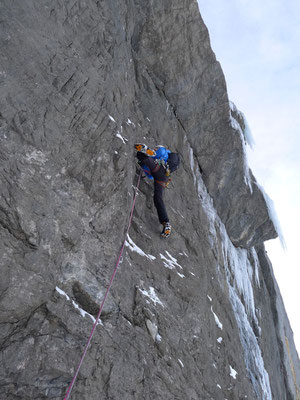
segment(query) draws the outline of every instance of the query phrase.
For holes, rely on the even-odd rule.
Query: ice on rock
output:
[[[272,396],[271,391],[268,373],[265,369],[263,360],[260,348],[258,344],[257,339],[249,322],[247,316],[244,306],[240,300],[236,290],[228,282],[229,288],[230,298],[235,314],[240,334],[240,337],[244,351],[245,364],[255,391],[258,397],[263,393],[263,400],[272,400]]]
[[[158,297],[155,292],[155,289],[153,287],[149,287],[149,291],[142,289],[139,288],[139,291],[145,296],[151,300],[155,305],[158,304],[164,307],[163,303],[161,301]]]
[[[254,247],[252,247],[250,251],[254,261],[254,270],[255,280],[257,285],[260,286],[259,273],[259,264],[258,257],[256,251]]]
[[[215,320],[215,321],[217,325],[221,330],[223,329],[223,325],[220,321],[218,317],[214,312],[212,307],[211,306],[211,310],[214,316]]]
[[[247,144],[253,149],[254,145],[255,145],[255,141],[252,134],[246,118],[244,114],[244,113],[237,109],[237,108],[233,102],[229,100],[230,110],[238,114],[241,119],[243,120],[245,127],[243,131],[242,130],[243,133]]]
[[[227,270],[227,274],[234,277],[234,284],[238,291],[244,298],[246,306],[246,309],[254,318],[255,316],[254,295],[252,286],[253,270],[247,255],[247,249],[235,248],[231,242],[224,229],[223,234],[224,241],[222,245],[223,247],[223,251],[224,259],[229,268]]]
[[[196,177],[194,172],[195,168],[194,161],[194,157],[192,148],[189,149],[190,159],[190,163],[191,171],[193,172],[194,184],[195,186],[196,184]]]
[[[147,254],[140,248],[136,245],[130,237],[128,233],[127,235],[127,239],[125,242],[125,246],[129,248],[131,251],[136,252],[140,255],[147,258],[152,261],[156,259],[156,257],[149,254]]]
[[[162,338],[162,337],[158,332],[156,336],[156,341],[159,342],[161,342]]]
[[[92,320],[94,324],[96,321],[96,320],[93,315],[90,314],[78,306],[78,305],[73,299],[72,302],[73,307],[79,311],[82,317],[89,316]],[[56,287],[56,291],[61,295],[63,296],[69,301],[71,300],[69,296],[61,289],[58,287]],[[99,318],[98,324],[99,324],[103,325],[100,319]]]
[[[135,128],[135,124],[128,118],[126,123],[128,124],[126,125],[133,125]]]
[[[230,121],[232,128],[238,131],[241,135],[242,137],[243,133],[242,128],[241,129],[240,125],[236,119],[231,115],[230,116]]]
[[[165,257],[163,254],[160,254],[160,257],[163,261],[164,266],[169,269],[176,269],[176,266],[182,269],[182,267],[177,261],[177,259],[172,256],[171,255],[168,251],[165,251],[167,255],[170,258]]]
[[[158,332],[158,328],[156,324],[150,320],[148,318],[146,321],[146,325],[149,333],[154,341],[156,341],[157,336]]]
[[[93,323],[97,322],[96,321],[96,319],[90,314],[78,306],[78,304],[73,300],[72,299],[72,304],[74,308],[78,310],[83,318],[87,315],[92,319]]]
[[[268,374],[264,366],[264,363],[260,348],[252,327],[248,319],[248,315],[258,326],[255,310],[254,297],[252,285],[254,275],[257,282],[258,278],[258,260],[255,256],[254,249],[251,250],[254,261],[254,273],[246,249],[237,248],[233,245],[228,236],[224,225],[216,213],[209,195],[206,190],[201,176],[197,175],[197,180],[198,192],[201,192],[201,205],[204,206],[207,215],[211,220],[211,225],[221,237],[222,247],[222,255],[230,297],[230,301],[233,309],[239,330],[240,337],[244,352],[245,363],[253,386],[258,398],[265,400],[272,400],[269,378]],[[222,325],[211,307],[211,311],[214,313],[215,321],[220,328]],[[240,301],[243,297],[245,305]]]
[[[237,374],[238,374],[236,370],[231,367],[233,366],[229,365],[230,371],[230,376],[234,379],[236,379]]]
[[[233,102],[230,102],[230,113],[229,117],[232,128],[238,132],[241,138],[242,143],[243,147],[244,159],[244,181],[249,187],[251,194],[253,190],[247,158],[246,148],[245,144],[248,144],[252,149],[254,145],[254,140],[244,114],[237,109]],[[243,121],[244,125],[244,129],[243,130],[238,121],[232,115],[231,111],[237,114],[239,118]]]
[[[68,300],[69,302],[70,298],[63,290],[56,286],[56,291],[61,295],[65,297],[66,297],[67,301]]]
[[[124,141],[128,139],[124,139],[124,137],[120,134],[119,130],[116,135],[116,137],[117,137],[122,140],[125,145],[126,143],[126,141]]]
[[[47,159],[45,155],[42,151],[35,149],[34,148],[31,152],[27,153],[26,154],[26,160],[30,162],[32,162],[32,161],[40,165],[42,165],[46,163]]]
[[[283,249],[286,249],[286,245],[285,241],[277,215],[273,201],[268,195],[265,191],[263,187],[261,185],[257,184],[263,195],[267,206],[269,216],[272,222],[277,233]]]
[[[245,116],[242,112],[240,112],[244,121],[245,127],[243,132],[244,132],[245,139],[247,143],[250,147],[252,149],[254,148],[255,142],[254,138],[253,137],[249,126],[247,120]]]
[[[247,158],[247,154],[245,146],[245,139],[243,131],[237,120],[230,114],[230,121],[232,128],[236,130],[239,134],[241,138],[243,147],[244,159],[244,180],[246,184],[247,184],[249,188],[251,193],[253,192],[252,185],[249,168]]]
[[[210,225],[209,233],[210,233],[209,239],[212,246],[214,242],[216,237],[215,223],[216,212],[213,206],[213,202],[210,196],[208,195],[206,187],[203,182],[199,168],[199,166],[194,164],[194,157],[192,148],[189,145],[190,159],[190,165],[194,180],[194,185],[196,186],[199,200],[201,201],[201,204],[205,211],[209,219]]]

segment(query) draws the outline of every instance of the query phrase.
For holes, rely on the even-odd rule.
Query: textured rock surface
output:
[[[164,144],[181,153],[183,163],[165,196],[173,228],[171,240],[161,241],[156,213],[152,201],[152,183],[142,181],[126,250],[116,279],[72,394],[72,399],[251,399],[294,399],[299,397],[299,361],[280,295],[262,241],[277,236],[263,197],[245,163],[243,123],[230,108],[223,73],[210,47],[208,33],[202,21],[195,1],[115,1],[69,0],[56,2],[27,0],[16,2],[2,0],[0,4],[0,161],[1,196],[0,201],[1,268],[0,295],[1,351],[0,400],[62,399],[89,334],[123,240],[137,178],[132,145],[136,141]]]

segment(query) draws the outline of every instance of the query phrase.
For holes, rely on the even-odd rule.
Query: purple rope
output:
[[[108,286],[103,299],[98,313],[91,332],[87,342],[80,360],[73,378],[69,386],[66,394],[63,400],[69,400],[71,392],[76,380],[81,366],[85,357],[92,338],[97,325],[107,297],[118,269],[120,262],[125,246],[126,241],[126,237],[129,232],[132,220],[138,190],[141,178],[142,172],[141,170],[138,180],[132,206],[128,225],[124,240],[117,261],[115,268],[112,275]]]

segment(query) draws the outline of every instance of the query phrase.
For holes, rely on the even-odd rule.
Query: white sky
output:
[[[213,50],[223,69],[227,84],[229,97],[245,115],[255,141],[254,151],[248,150],[249,164],[257,179],[274,202],[288,251],[283,251],[278,239],[269,241],[265,243],[282,295],[294,335],[295,342],[299,354],[300,348],[300,291],[299,287],[300,269],[299,255],[297,249],[300,245],[300,241],[298,237],[300,225],[300,19],[300,0],[198,0],[201,15],[209,31]]]

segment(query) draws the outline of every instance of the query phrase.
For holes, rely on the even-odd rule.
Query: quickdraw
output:
[[[168,163],[162,159],[156,159],[154,160],[156,164],[162,166],[165,170],[166,176],[169,177],[171,173]]]

